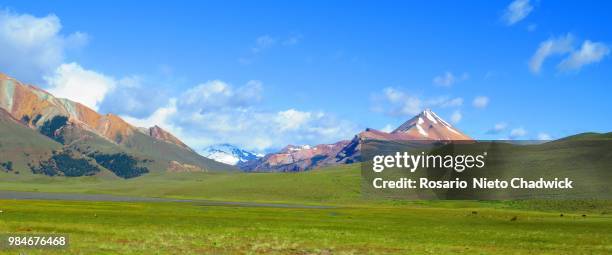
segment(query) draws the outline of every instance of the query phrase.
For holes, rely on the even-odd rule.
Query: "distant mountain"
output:
[[[28,132],[20,129],[36,131],[54,143],[53,156],[36,158],[24,152],[20,155],[28,155],[26,164],[30,171],[44,174],[73,176],[99,174],[110,172],[120,177],[127,178],[135,177],[152,171],[192,171],[196,169],[200,171],[231,170],[236,168],[209,159],[199,155],[173,135],[157,126],[149,128],[140,128],[132,126],[118,116],[111,114],[102,115],[81,104],[67,99],[57,98],[42,89],[23,83],[0,73],[0,108],[20,125],[19,131],[15,131],[10,140],[17,141],[27,141],[32,137],[25,137]],[[14,146],[13,151],[25,151],[29,149],[23,144],[12,142]],[[81,159],[93,162],[86,172],[78,166],[87,164],[83,161],[77,161]],[[8,132],[16,128],[11,123],[9,127],[5,124],[0,132]],[[0,140],[1,144],[10,141],[8,137],[2,136]],[[93,171],[94,166],[101,171]],[[9,117],[4,116],[6,124]]]
[[[427,109],[407,121],[391,132],[391,134],[400,134],[414,140],[473,140],[469,136],[456,129],[451,125],[445,121],[432,111]]]
[[[302,171],[331,165],[355,163],[361,161],[361,145],[366,140],[393,141],[426,140],[473,140],[471,138],[455,128],[441,118],[431,110],[427,109],[404,123],[390,133],[369,128],[358,134],[351,141],[342,141],[332,144],[324,144],[311,147],[309,146],[301,146],[301,147],[290,145],[286,147],[279,152],[269,154],[262,158],[255,161],[250,161],[240,165],[240,168],[246,171]]]
[[[282,149],[280,152],[268,154],[261,158],[256,160],[249,161],[239,165],[240,168],[246,171],[267,171],[271,170],[276,171],[284,171],[286,172],[307,170],[324,166],[335,164],[335,157],[339,151],[347,145],[350,141],[342,141],[332,144],[322,144],[314,146],[306,145],[297,146],[293,145],[289,145]]]
[[[255,160],[263,156],[249,151],[244,150],[236,146],[229,144],[215,144],[207,147],[200,151],[200,154],[205,157],[215,160],[215,161],[231,165],[237,165],[251,160]]]

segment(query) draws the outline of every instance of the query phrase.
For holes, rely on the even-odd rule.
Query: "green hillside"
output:
[[[204,157],[193,151],[182,148],[176,145],[157,140],[151,137],[141,133],[135,133],[125,142],[125,146],[132,150],[144,155],[148,156],[155,160],[166,161],[164,162],[174,161],[199,166],[206,171],[234,171],[238,170],[236,167],[218,162]]]
[[[421,254],[609,254],[612,250],[612,217],[612,200],[529,200],[499,201],[453,201],[399,200],[364,197],[361,192],[361,164],[351,164],[297,173],[252,173],[230,172],[188,173],[156,172],[129,179],[110,179],[99,176],[73,177],[23,176],[0,172],[0,190],[92,194],[109,194],[139,197],[162,197],[249,202],[242,205],[214,205],[204,201],[178,202],[140,202],[0,200],[0,233],[61,233],[70,235],[70,247],[66,249],[16,249],[8,252],[35,254],[174,254]],[[281,206],[274,207],[274,203],[302,205],[327,205],[325,208],[289,208]],[[267,204],[259,207],[257,202]]]
[[[68,176],[98,175],[104,177],[114,175],[123,178],[131,178],[147,174],[151,172],[165,172],[175,160],[179,172],[181,166],[194,166],[195,171],[233,171],[235,167],[223,164],[204,157],[194,152],[169,143],[157,140],[149,136],[137,132],[123,145],[116,144],[90,131],[68,123],[65,117],[56,117],[45,122],[38,132],[22,124],[3,109],[0,109],[0,170],[9,171],[13,174],[30,175],[34,173],[53,176],[63,175]]]
[[[12,162],[13,173],[18,172],[21,174],[27,175],[31,173],[27,164],[33,160],[41,160],[50,157],[52,151],[61,149],[62,145],[35,131],[27,128],[22,125],[10,116],[7,112],[0,108],[0,163]],[[0,170],[7,170],[0,166]]]

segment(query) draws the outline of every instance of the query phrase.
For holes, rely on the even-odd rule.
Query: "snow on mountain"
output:
[[[407,135],[415,139],[438,140],[472,140],[470,137],[455,128],[429,109],[427,109],[404,123],[392,132],[390,134],[398,134]]]
[[[212,159],[216,161],[232,165],[236,165],[250,160],[255,160],[263,156],[263,155],[244,150],[236,146],[229,144],[215,144],[207,147],[200,151],[199,151],[202,156]]]
[[[239,165],[240,168],[246,171],[301,171],[325,166],[358,162],[361,160],[361,145],[364,140],[393,141],[429,140],[438,141],[467,140],[472,140],[472,139],[445,121],[429,109],[427,109],[407,121],[391,132],[380,131],[369,128],[358,134],[350,141],[342,141],[332,144],[322,144],[314,146],[306,145],[288,145],[279,151],[274,153],[270,153],[258,160]]]

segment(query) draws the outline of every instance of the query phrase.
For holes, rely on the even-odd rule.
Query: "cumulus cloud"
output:
[[[446,96],[440,96],[442,97],[437,97],[432,99],[424,100],[424,104],[425,106],[436,107],[444,108],[451,107],[458,107],[463,105],[463,98],[458,97],[456,98],[450,98]]]
[[[54,95],[61,98],[66,98],[83,104],[97,111],[106,94],[113,90],[116,86],[116,82],[114,78],[90,70],[86,70],[76,63],[61,64],[51,75],[44,77],[49,86],[48,91]]]
[[[529,0],[516,0],[509,4],[504,13],[502,18],[506,23],[507,25],[511,26],[524,19],[533,11],[533,6],[529,2]]]
[[[549,134],[545,133],[539,133],[537,137],[538,140],[551,140],[552,138]]]
[[[526,134],[527,136],[527,130],[523,129],[525,128],[519,127],[521,128],[516,128],[511,130],[510,133],[510,138],[513,139],[517,139],[525,136]]]
[[[196,86],[184,93],[173,99],[165,106],[158,109],[149,116],[142,118],[136,118],[132,116],[123,116],[127,121],[139,126],[151,126],[156,124],[170,131],[196,150],[215,143],[225,142],[239,145],[247,149],[262,151],[281,148],[288,144],[313,144],[333,142],[343,139],[349,139],[359,130],[353,123],[339,119],[328,113],[322,112],[304,111],[292,108],[278,111],[272,111],[262,110],[257,104],[261,99],[262,83],[258,81],[249,81],[244,86],[235,87],[221,80],[214,80]]]
[[[597,42],[592,42],[588,40],[585,40],[582,45],[581,48],[573,52],[558,65],[558,68],[563,71],[578,70],[585,65],[598,62],[602,60],[606,56],[610,53],[610,49],[605,44]]]
[[[569,71],[575,71],[579,70],[586,65],[599,62],[610,53],[610,49],[606,44],[599,42],[593,42],[586,39],[578,49],[574,49],[574,36],[568,33],[567,35],[555,38],[551,38],[541,43],[529,62],[529,67],[532,72],[539,73],[544,62],[548,58],[556,55],[567,56],[557,65],[557,69],[564,72]]]
[[[449,87],[456,83],[457,82],[465,80],[469,78],[469,75],[466,73],[462,74],[461,76],[457,77],[451,72],[446,71],[444,74],[434,77],[432,81],[435,84],[439,86]]]
[[[295,33],[288,36],[279,36],[263,35],[256,38],[250,47],[250,54],[240,57],[237,60],[240,64],[245,65],[249,65],[256,61],[258,57],[262,52],[270,50],[273,48],[282,47],[291,47],[299,44],[303,37],[300,33],[296,34]]]
[[[180,103],[182,107],[194,108],[198,111],[207,111],[216,110],[220,108],[233,107],[246,107],[260,101],[263,88],[261,81],[253,80],[249,81],[244,85],[236,88],[226,82],[219,80],[213,80],[198,85],[186,91],[182,94]]]
[[[537,50],[532,57],[529,63],[529,67],[531,71],[535,73],[539,73],[544,62],[547,58],[553,55],[560,55],[565,54],[572,51],[573,47],[572,45],[574,39],[571,34],[567,34],[567,35],[555,38],[551,38],[543,42],[541,42]]]
[[[115,89],[107,93],[99,108],[101,112],[106,113],[110,112],[121,115],[128,115],[142,118],[150,115],[158,107],[168,102],[167,96],[170,92],[165,86],[161,85],[159,79],[152,79],[146,76],[134,75],[116,79],[116,85]],[[151,89],[152,86],[156,89]]]
[[[38,17],[28,14],[21,14],[6,10],[0,10],[0,68],[5,72],[22,80],[30,82],[40,82],[42,77],[54,71],[58,66],[64,62],[65,54],[68,49],[72,49],[80,47],[87,43],[87,36],[85,33],[77,32],[69,34],[61,34],[62,25],[59,18],[53,14],[42,17]]]
[[[151,115],[144,118],[136,118],[126,115],[122,116],[123,119],[135,126],[142,127],[151,127],[156,125],[161,127],[175,134],[175,135],[181,132],[181,129],[177,127],[170,122],[170,118],[177,113],[177,98],[170,98],[167,105],[159,108],[154,111]]]
[[[423,106],[421,101],[418,97],[412,96],[404,92],[397,89],[388,87],[383,90],[383,95],[385,100],[390,103],[392,108],[386,111],[394,115],[412,115],[417,114],[421,111]]]
[[[488,105],[489,101],[489,98],[485,96],[479,96],[475,97],[472,103],[474,107],[479,108],[484,108]]]
[[[200,113],[185,111],[179,108],[179,112],[173,116],[170,121],[184,128],[179,134],[189,145],[199,148],[222,141],[240,145],[246,148],[261,151],[273,148],[279,148],[289,144],[314,144],[328,142],[333,142],[343,139],[349,139],[358,131],[351,122],[339,120],[326,113],[318,112],[301,111],[293,109],[273,112],[259,110],[255,108],[249,108],[240,110],[230,109],[225,109],[213,112]]]
[[[272,47],[277,41],[277,39],[272,37],[268,35],[264,35],[259,37],[255,39],[255,45],[252,49],[253,53],[257,53],[265,49]]]
[[[306,123],[312,118],[312,112],[304,112],[298,111],[294,109],[290,109],[285,111],[281,111],[277,113],[275,120],[282,131],[291,130],[295,130],[299,128]]]
[[[456,110],[452,113],[451,118],[451,122],[454,124],[456,124],[460,122],[463,116],[459,110]]]
[[[418,114],[426,108],[452,108],[461,106],[463,103],[463,99],[459,97],[452,97],[444,96],[432,98],[427,98],[423,99],[417,96],[408,93],[400,89],[391,87],[388,87],[383,89],[382,93],[377,94],[372,97],[374,105],[372,108],[376,112],[380,112],[395,116],[410,116]]]
[[[489,129],[487,132],[487,134],[499,134],[506,130],[507,126],[507,124],[503,122],[501,122],[496,124],[495,124],[493,128]]]

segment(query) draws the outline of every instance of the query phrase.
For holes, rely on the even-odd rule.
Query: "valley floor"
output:
[[[1,253],[56,254],[277,254],[445,254],[454,253],[485,254],[603,254],[612,252],[612,218],[608,215],[592,215],[566,214],[562,217],[555,213],[490,208],[484,204],[475,208],[414,206],[366,207],[348,207],[329,209],[311,209],[221,206],[213,206],[190,203],[162,202],[88,202],[66,201],[25,201],[1,200],[0,233],[63,233],[69,235],[70,243],[68,250],[56,249],[38,250],[34,249],[12,250],[2,250]]]
[[[181,174],[152,176],[127,180],[106,180],[98,178],[63,179],[57,178],[1,176],[0,187],[4,194],[22,194],[17,197],[3,196],[0,201],[0,233],[61,233],[69,235],[70,245],[68,249],[0,249],[1,254],[278,254],[527,254],[612,254],[612,201],[397,201],[370,201],[360,196],[359,171],[357,165],[296,174]],[[92,202],[91,195],[103,198]],[[115,200],[119,196],[133,200]]]

